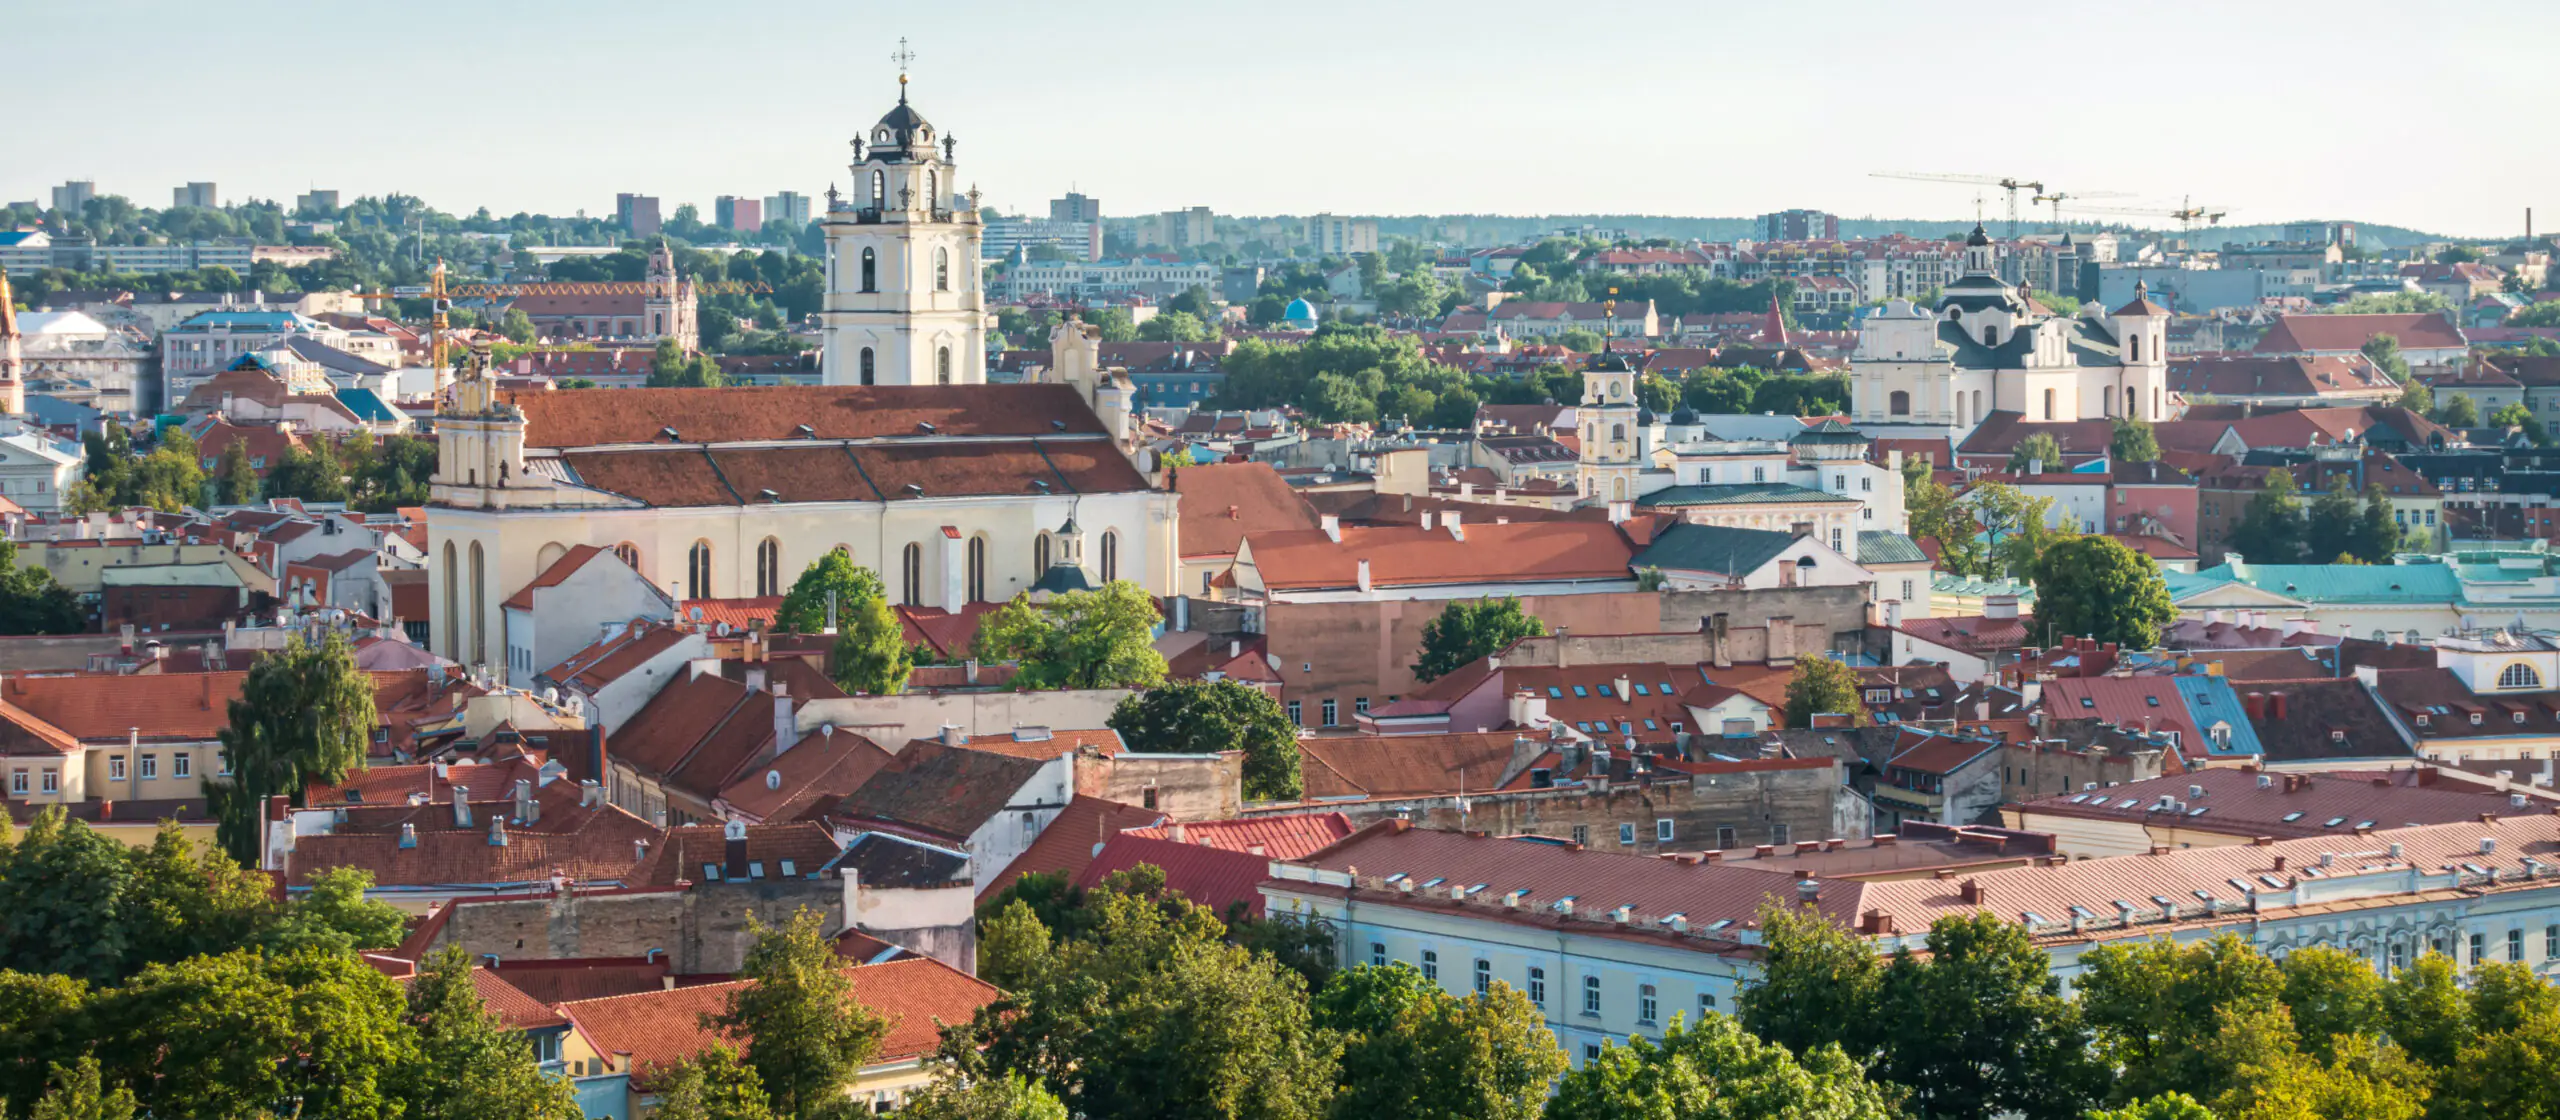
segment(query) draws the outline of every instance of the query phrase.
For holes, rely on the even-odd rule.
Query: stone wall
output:
[[[640,892],[565,893],[536,898],[460,902],[429,948],[458,945],[475,959],[491,953],[503,959],[564,959],[590,957],[639,957],[660,949],[676,973],[735,972],[753,942],[749,918],[774,927],[804,907],[818,910],[829,933],[843,926],[842,882],[834,879],[699,883],[687,889]]]
[[[1840,764],[1826,759],[1733,764],[1702,775],[1657,774],[1650,780],[1621,780],[1558,788],[1466,795],[1462,811],[1457,797],[1339,803],[1325,808],[1347,814],[1356,828],[1407,814],[1418,827],[1577,839],[1596,850],[1648,854],[1836,838],[1864,839],[1863,826],[1842,834],[1842,799],[1857,796],[1844,788]],[[1657,821],[1673,821],[1672,840],[1658,840]],[[1620,825],[1634,825],[1634,843],[1620,844]]]
[[[1242,807],[1241,782],[1243,752],[1230,750],[1217,755],[1154,755],[1132,752],[1110,758],[1090,748],[1078,754],[1075,770],[1076,793],[1156,810],[1178,820],[1228,819],[1238,815]]]

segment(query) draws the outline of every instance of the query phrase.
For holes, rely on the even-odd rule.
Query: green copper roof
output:
[[[1736,577],[1754,571],[1785,550],[1795,540],[1793,533],[1684,523],[1670,527],[1634,558],[1633,566],[1690,571],[1708,571]]]
[[[2245,563],[2218,565],[2185,577],[2167,576],[2173,599],[2186,597],[2224,584],[2237,583],[2306,603],[2451,603],[2463,600],[2461,581],[2453,568],[2438,564],[2396,565],[2359,565],[2325,564],[2289,565]]]
[[[1837,495],[1789,483],[1744,483],[1728,484],[1673,486],[1644,495],[1635,501],[1638,506],[1669,507],[1740,504],[1823,503],[1856,503],[1858,499],[1845,495]]]
[[[1856,559],[1861,563],[1916,563],[1927,562],[1929,558],[1923,549],[1908,535],[1888,531],[1859,531],[1857,541],[1858,549]]]

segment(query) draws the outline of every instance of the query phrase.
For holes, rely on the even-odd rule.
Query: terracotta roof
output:
[[[1916,638],[1959,651],[1984,653],[2023,648],[2033,617],[2023,615],[2017,618],[1997,619],[1986,616],[1961,616],[1903,620],[1899,630]]]
[[[2560,691],[2475,693],[2449,670],[2431,665],[2426,667],[2381,670],[2377,676],[2379,694],[2422,738],[2430,741],[2476,737],[2537,736],[2560,733]]]
[[[563,686],[573,685],[591,693],[619,679],[689,638],[689,634],[664,623],[649,621],[625,628],[612,637],[601,639],[540,674],[542,678]]]
[[[2438,781],[2432,770],[2409,769],[2371,776],[2315,773],[2260,774],[2251,769],[2207,768],[2179,776],[2120,783],[2100,790],[2045,798],[2011,807],[2017,811],[2089,819],[2123,821],[2243,835],[2286,838],[2333,835],[2354,843],[2357,828],[2396,828],[2475,821],[2483,814],[2523,815],[2503,792],[2459,781]],[[2156,807],[2163,796],[2184,804],[2180,811]],[[2530,811],[2547,814],[2550,804],[2537,801]]]
[[[1263,814],[1243,819],[1182,822],[1126,830],[1128,834],[1251,854],[1259,846],[1269,858],[1294,859],[1309,855],[1345,838],[1354,831],[1348,817],[1340,812]]]
[[[612,743],[612,756],[641,771],[661,777],[667,784],[708,801],[730,784],[755,756],[772,745],[775,731],[774,694],[710,673],[688,676],[666,685],[619,730]]]
[[[1076,885],[1089,889],[1101,883],[1108,875],[1142,865],[1153,865],[1164,872],[1166,887],[1222,916],[1241,902],[1248,913],[1260,915],[1265,909],[1258,885],[1268,876],[1271,857],[1125,832],[1102,844],[1075,879]]]
[[[1026,874],[1035,872],[1055,874],[1072,884],[1109,840],[1126,830],[1151,825],[1164,820],[1162,813],[1103,799],[1078,794],[1007,868],[978,886],[977,897],[982,900],[993,897]]]
[[[2433,313],[2402,314],[2283,314],[2253,348],[2259,354],[2356,351],[2377,334],[2391,334],[2403,349],[2439,349],[2468,347],[2462,332],[2444,315]]]
[[[670,967],[665,956],[654,962],[632,958],[610,959],[502,959],[495,969],[509,984],[544,1004],[664,990]]]
[[[755,879],[814,878],[841,850],[825,827],[811,822],[784,822],[746,825],[744,869],[730,869],[723,824],[681,826],[666,830],[623,881],[630,886],[671,886],[680,881],[700,882],[730,878]]]
[[[931,648],[939,656],[947,658],[964,658],[970,656],[980,626],[987,615],[1002,608],[1005,604],[994,602],[971,602],[963,605],[961,611],[955,614],[938,607],[900,606],[893,608],[901,622],[904,635],[910,645],[921,644]],[[998,667],[982,665],[982,673]]]
[[[747,630],[757,621],[771,627],[784,595],[737,598],[687,599],[678,604],[678,618],[705,627],[713,627],[724,622],[733,630]]]
[[[1063,422],[1068,434],[1104,434],[1104,429],[1073,387],[1061,384],[903,387],[797,386],[708,389],[629,389],[609,393],[557,392],[520,394],[513,399],[526,415],[528,446],[568,448],[609,444],[647,444],[664,440],[661,429],[673,426],[688,443],[799,439],[798,426],[809,425],[818,439],[859,439],[916,436],[919,423],[929,423],[943,436],[1048,436],[1058,433],[1052,422]]]
[[[450,802],[453,788],[468,788],[481,797],[495,796],[512,789],[515,780],[541,781],[541,759],[516,754],[493,762],[458,761],[448,764],[405,764],[372,766],[350,773],[344,781],[334,786],[315,782],[307,786],[303,804],[314,806],[342,803],[390,806],[405,805],[411,795],[423,795],[430,801]]]
[[[1013,757],[1045,761],[1092,746],[1107,757],[1122,754],[1125,747],[1118,733],[1108,728],[1090,729],[1058,729],[1025,727],[1009,732],[969,737],[960,744],[970,750],[1008,755]]]
[[[900,501],[926,497],[1034,494],[1041,484],[1060,494],[1141,491],[1151,488],[1110,443],[1096,440],[1020,440],[983,442],[708,450],[690,446],[571,452],[561,458],[584,485],[662,507],[743,505],[767,502]]]
[[[534,605],[534,593],[539,590],[560,585],[594,558],[608,553],[598,546],[581,544],[573,547],[501,604],[509,609],[530,610]]]
[[[895,760],[832,808],[831,815],[847,820],[910,827],[945,841],[964,841],[1013,798],[1046,762],[1003,754],[943,746],[929,741],[919,741],[908,746]]]
[[[1173,487],[1180,495],[1180,554],[1185,557],[1232,556],[1246,533],[1317,528],[1317,517],[1268,463],[1248,462],[1185,466],[1174,473]]]
[[[656,1069],[691,1057],[710,1045],[738,1046],[738,1043],[702,1026],[702,1016],[724,1012],[729,994],[751,983],[750,980],[569,1002],[559,1008],[600,1051],[615,1056],[618,1068],[627,1068],[634,1087],[646,1091]],[[964,1022],[1002,993],[993,987],[929,958],[920,957],[849,968],[857,1000],[893,1023],[873,1059],[873,1065],[912,1061],[939,1045],[939,1025]],[[630,1066],[620,1067],[620,1056],[628,1054]]]
[[[2256,696],[2267,696],[2269,716],[2252,718],[2266,761],[2281,762],[2347,758],[2414,759],[2414,751],[2397,723],[2382,708],[2380,699],[2357,679],[2335,679],[2252,682],[2242,691],[2244,702],[2256,705]],[[2283,696],[2284,713],[2273,714],[2274,697]]]
[[[1504,524],[1461,523],[1462,541],[1443,528],[1396,527],[1343,527],[1339,543],[1318,530],[1248,534],[1246,539],[1265,585],[1276,590],[1357,587],[1358,560],[1368,560],[1372,586],[1628,579],[1634,549],[1615,526],[1594,522],[1552,521]]]
[[[9,675],[0,687],[0,701],[81,740],[124,739],[136,727],[144,739],[212,740],[228,723],[228,703],[239,696],[245,670],[186,674],[164,674],[145,687],[131,678],[111,675]],[[373,673],[378,702],[423,680],[423,672]]]
[[[1542,739],[1519,731],[1442,733],[1438,734],[1318,737],[1299,740],[1304,797],[1311,802],[1330,798],[1388,799],[1447,795],[1461,787],[1487,791],[1502,786],[1507,776],[1513,786],[1525,784],[1527,768],[1545,763],[1553,753]],[[1529,736],[1529,745],[1518,749],[1528,755],[1518,774],[1511,774],[1516,742]]]
[[[659,831],[620,809],[607,806],[584,817],[576,830],[563,832],[509,830],[506,844],[491,844],[487,827],[422,829],[415,834],[415,847],[400,847],[402,835],[389,831],[299,837],[286,861],[288,881],[301,884],[322,871],[348,867],[369,871],[379,887],[534,884],[559,873],[579,882],[622,881],[641,856],[634,842],[654,839]]]
[[[568,1024],[568,1019],[543,1001],[520,989],[488,968],[474,966],[471,971],[471,979],[476,993],[485,1007],[502,1021],[509,1030],[521,1031],[561,1026]]]
[[[764,765],[750,767],[718,796],[740,813],[765,821],[792,820],[803,811],[822,802],[831,803],[856,789],[892,760],[892,754],[865,736],[839,729],[831,734],[814,731]]]
[[[2173,678],[2163,675],[2138,675],[2132,676],[2058,677],[2043,684],[2043,702],[2046,711],[2062,718],[2094,717],[2119,727],[2177,731],[2181,748],[2201,756],[2205,748],[2204,734],[2194,721]]]

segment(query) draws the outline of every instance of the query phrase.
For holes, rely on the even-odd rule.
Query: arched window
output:
[[[877,292],[877,262],[876,253],[873,248],[867,247],[862,250],[860,268],[861,292]]]
[[[445,637],[444,650],[447,656],[458,659],[464,641],[460,623],[459,564],[455,546],[448,540],[443,552],[445,615]]]
[[[2126,391],[2125,408],[2127,418],[2138,417],[2141,411],[2140,402],[2140,392],[2138,388],[2128,387]]]
[[[636,545],[631,542],[625,541],[614,546],[613,551],[614,555],[635,572],[639,572],[639,555]]]
[[[1998,346],[1998,328],[1994,325],[1986,324],[1981,331],[1984,346]]]
[[[871,198],[873,208],[879,209],[886,207],[885,173],[880,170],[875,170],[872,175]]]
[[[937,384],[948,385],[952,383],[952,355],[949,347],[939,347],[937,351],[936,366]]]
[[[2043,419],[2050,421],[2056,419],[2056,407],[2057,393],[2055,389],[2048,388],[2043,391]]]
[[[2141,338],[2138,334],[2128,338],[2128,361],[2138,362],[2141,360]]]
[[[938,189],[938,174],[934,171],[928,169],[925,183],[926,187],[925,196],[929,209],[938,209],[940,200]]]
[[[1612,440],[1618,442],[1622,442],[1626,439],[1625,432],[1625,424],[1612,424]]]
[[[1118,579],[1118,537],[1115,531],[1107,531],[1101,536],[1100,547],[1100,578],[1106,583]]]
[[[967,600],[971,602],[987,602],[986,585],[986,538],[981,535],[971,537],[967,543],[966,552],[966,580]]]
[[[475,541],[470,545],[471,613],[471,665],[485,665],[486,567],[481,542]]]
[[[1905,416],[1910,414],[1910,394],[1906,391],[1896,390],[1889,393],[1889,414],[1899,416]]]
[[[859,353],[859,383],[866,386],[875,384],[875,351],[869,347],[862,347]]]
[[[2516,662],[2506,667],[2500,675],[2498,686],[2501,690],[2514,689],[2538,689],[2542,683],[2539,673],[2531,664],[2524,662]]]
[[[1034,582],[1044,577],[1051,564],[1051,534],[1043,530],[1035,539],[1033,554],[1034,565],[1032,577]]]
[[[947,248],[937,247],[935,253],[936,291],[950,291],[950,256]]]
[[[777,539],[769,537],[758,544],[756,559],[756,595],[760,597],[783,594],[780,576],[779,544]]]
[[[665,334],[664,319],[663,313],[652,313],[652,334],[661,335]]]
[[[696,540],[688,552],[687,581],[688,598],[697,599],[712,597],[712,548],[707,540]]]
[[[921,606],[923,602],[923,565],[921,545],[910,542],[903,550],[901,598],[902,603],[909,606]]]

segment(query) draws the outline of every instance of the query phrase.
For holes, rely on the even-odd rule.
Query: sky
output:
[[[439,5],[0,0],[12,61],[8,111],[21,139],[0,162],[0,201],[36,198],[71,177],[161,207],[179,182],[212,179],[227,202],[332,187],[346,196],[404,191],[448,211],[611,213],[616,191],[652,194],[674,206],[847,183],[848,140],[895,103],[897,40],[911,45],[913,103],[958,144],[959,178],[1004,212],[1037,211],[1070,187],[1100,199],[1108,216],[1206,204],[1221,214],[1631,213],[1731,217],[1800,206],[1855,217],[1970,217],[1978,187],[1874,178],[1896,170],[2040,179],[2061,191],[2120,192],[2091,206],[2166,208],[2188,199],[2228,208],[2230,224],[2341,217],[2481,237],[2520,233],[2526,206],[2560,226],[2560,150],[2530,124],[2553,81],[2540,47],[2560,32],[2560,5],[2546,0],[2473,0],[2458,4],[2209,0],[1978,7],[1835,0],[1419,4],[1384,0],[1179,3],[1145,0],[679,4],[645,0],[451,0]]]

